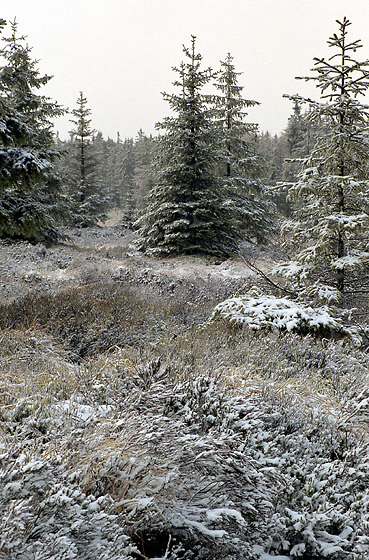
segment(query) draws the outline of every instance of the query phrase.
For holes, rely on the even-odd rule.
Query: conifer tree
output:
[[[315,101],[297,96],[290,97],[300,103],[307,103],[309,108],[307,116],[312,123],[320,126],[317,141],[311,153],[303,162],[302,170],[296,183],[289,185],[289,196],[291,200],[303,201],[299,208],[295,221],[285,224],[291,230],[293,246],[297,252],[292,262],[281,264],[276,270],[299,283],[301,295],[327,302],[339,302],[345,294],[351,294],[359,290],[365,290],[369,281],[364,270],[369,260],[368,246],[369,242],[369,188],[368,169],[369,147],[368,136],[369,114],[368,106],[360,102],[360,97],[365,95],[369,87],[369,61],[360,62],[354,58],[356,51],[362,46],[359,40],[349,42],[347,34],[350,23],[345,17],[342,22],[337,21],[340,30],[329,39],[328,44],[335,52],[329,59],[315,58],[314,75],[302,79],[315,81],[321,93],[321,101]]]
[[[269,182],[269,186],[276,185],[279,181],[292,182],[297,181],[299,173],[301,169],[303,158],[307,156],[310,152],[310,124],[305,120],[301,111],[301,106],[299,102],[295,100],[292,113],[288,120],[286,128],[276,139],[274,149],[270,149],[269,161],[277,161],[277,165],[275,165],[276,173],[271,173],[274,180]],[[288,188],[284,191],[277,187],[273,194],[273,198],[279,211],[283,216],[288,217],[292,214],[293,208],[293,204],[287,200],[287,194]]]
[[[277,182],[283,180],[283,165],[284,161],[288,156],[288,149],[286,139],[286,135],[283,131],[280,135],[271,135],[268,131],[260,133],[257,138],[257,148],[258,152],[262,157],[264,165],[263,180],[268,186],[275,186]]]
[[[147,206],[147,198],[149,193],[155,184],[155,167],[153,163],[155,159],[155,155],[157,150],[157,138],[151,135],[147,136],[141,128],[140,128],[134,141],[135,178],[134,176],[136,192],[136,199],[135,203],[137,216],[138,215],[142,214]]]
[[[216,176],[215,165],[217,152],[212,110],[210,110],[207,97],[203,93],[203,88],[212,79],[214,74],[211,69],[201,69],[202,56],[195,51],[195,37],[192,37],[191,48],[183,47],[186,61],[181,63],[180,67],[174,69],[179,78],[173,84],[180,90],[176,95],[163,94],[175,115],[167,118],[158,127],[166,132],[159,140],[159,155],[157,168],[158,182],[150,193],[148,208],[138,223],[140,227],[141,248],[154,255],[168,255],[204,253],[223,256],[231,254],[237,247],[237,233],[232,222],[231,212],[224,206],[225,193]]]
[[[120,191],[121,193],[121,205],[123,209],[123,223],[126,227],[131,228],[133,223],[134,210],[136,205],[135,194],[135,165],[134,142],[132,138],[126,138],[122,144],[121,149],[120,171],[121,185]]]
[[[122,155],[121,152],[122,151],[119,131],[115,142],[111,137],[104,141],[104,163],[102,167],[104,170],[100,176],[105,178],[106,185],[108,188],[109,203],[112,208],[120,208],[122,195],[121,190],[121,182],[120,163]]]
[[[105,140],[101,131],[97,131],[93,136],[91,142],[90,149],[91,147],[91,158],[94,162],[93,179],[96,185],[98,183],[103,184],[103,179],[107,186],[110,182],[109,171],[109,139]]]
[[[288,151],[288,158],[284,167],[284,179],[287,181],[296,181],[300,170],[301,170],[301,162],[298,160],[307,156],[310,150],[306,144],[307,121],[303,117],[301,110],[301,106],[298,100],[294,100],[293,113],[289,118],[285,132]]]
[[[305,118],[304,120],[301,110],[301,106],[297,99],[294,100],[293,113],[289,118],[286,130],[287,141],[289,152],[291,156],[306,156],[310,151],[306,144],[306,137],[307,123]]]
[[[153,140],[151,135],[147,136],[141,127],[138,132],[134,142],[135,146],[135,159],[140,166],[145,167],[152,163],[152,142]]]
[[[316,139],[320,132],[318,130],[325,126],[323,123],[317,124],[310,121],[309,115],[302,113],[301,104],[298,98],[293,99],[294,104],[292,113],[288,120],[287,126],[283,134],[285,134],[288,152],[284,167],[284,180],[296,182],[298,175],[301,170],[301,165],[303,161],[310,153],[316,142]],[[326,132],[320,131],[323,135]]]
[[[38,90],[48,83],[51,77],[46,75],[41,76],[37,67],[37,61],[31,60],[31,49],[25,42],[25,37],[17,35],[17,24],[15,20],[11,25],[11,36],[2,38],[4,45],[0,52],[5,64],[0,69],[0,118],[1,122],[0,145],[0,237],[7,237],[13,239],[25,239],[34,242],[55,240],[57,236],[56,225],[56,217],[62,210],[63,205],[59,193],[59,182],[54,170],[54,162],[58,154],[54,147],[52,118],[63,115],[64,111],[59,105],[48,98],[38,94]],[[0,23],[1,29],[7,23],[2,19]]]
[[[273,230],[272,205],[267,202],[261,178],[263,167],[261,158],[257,151],[257,134],[258,128],[256,124],[245,122],[247,115],[246,108],[259,104],[257,101],[242,98],[243,87],[238,84],[238,77],[242,73],[236,72],[232,56],[228,53],[226,59],[221,62],[221,69],[217,76],[215,86],[220,93],[215,97],[216,106],[215,121],[218,127],[219,139],[219,146],[218,159],[220,163],[219,178],[228,194],[227,204],[232,211],[236,228],[249,238],[265,239]]]
[[[69,168],[67,176],[67,190],[71,198],[71,210],[72,214],[70,220],[74,225],[84,227],[93,225],[105,217],[104,213],[108,204],[108,197],[98,173],[102,155],[100,147],[101,142],[97,141],[94,147],[94,140],[95,130],[92,129],[90,116],[91,112],[87,105],[87,99],[81,91],[77,101],[77,108],[72,110],[73,119],[70,120],[75,126],[70,132],[71,137],[70,148]]]

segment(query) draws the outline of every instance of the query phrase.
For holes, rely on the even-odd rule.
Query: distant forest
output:
[[[158,136],[148,135],[140,127],[135,138],[126,137],[118,131],[116,138],[104,137],[103,132],[93,130],[93,114],[90,119],[88,135],[84,136],[85,144],[85,172],[93,189],[104,194],[105,202],[102,206],[103,214],[109,212],[113,207],[122,210],[122,225],[130,227],[145,205],[146,197],[155,181],[155,173],[154,164],[158,148]],[[305,122],[298,104],[295,104],[284,130],[279,135],[257,130],[255,134],[245,136],[246,141],[251,141],[255,144],[257,153],[261,156],[262,170],[262,178],[266,185],[275,186],[279,181],[292,180],[297,177],[299,165],[285,162],[289,159],[308,155],[314,143],[315,127]],[[79,159],[81,138],[71,127],[69,140],[62,140],[56,135],[55,145],[60,156],[56,162],[56,168],[63,179],[63,186],[68,194],[73,193],[73,178],[78,177],[81,168]],[[289,205],[283,197],[276,196],[275,201],[280,211],[289,214]],[[88,111],[88,101],[82,92],[81,94],[85,104],[84,110]],[[97,221],[91,216],[89,223]]]

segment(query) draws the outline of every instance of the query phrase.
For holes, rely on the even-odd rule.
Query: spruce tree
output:
[[[174,115],[165,119],[158,127],[166,132],[159,140],[159,155],[157,168],[158,182],[150,193],[148,206],[145,213],[139,221],[140,231],[140,245],[146,252],[156,255],[170,255],[203,253],[222,256],[230,255],[237,247],[237,233],[233,225],[230,211],[224,206],[225,194],[224,190],[217,180],[215,167],[217,151],[213,119],[214,115],[202,90],[212,79],[214,74],[211,69],[201,69],[202,56],[195,51],[195,39],[193,35],[190,49],[183,47],[185,59],[178,68],[174,68],[179,78],[173,83],[180,91],[176,94],[164,94],[164,98],[168,101]]]
[[[337,21],[340,30],[329,39],[328,44],[335,52],[330,58],[315,58],[314,75],[302,79],[315,81],[321,93],[321,99],[317,101],[296,96],[290,97],[300,103],[307,103],[309,110],[306,117],[314,124],[319,125],[318,138],[310,155],[304,159],[302,169],[297,182],[289,186],[289,199],[301,202],[295,221],[285,224],[291,231],[291,243],[297,252],[292,262],[282,264],[276,269],[287,277],[299,282],[300,295],[327,302],[340,302],[344,296],[366,289],[369,281],[365,272],[369,259],[368,245],[369,241],[369,190],[368,169],[369,147],[368,136],[369,114],[368,106],[360,102],[360,97],[365,95],[369,87],[369,61],[360,62],[354,58],[356,51],[362,46],[359,40],[349,41],[347,36],[350,23],[345,17],[342,22]]]
[[[277,138],[275,147],[270,152],[278,162],[275,168],[279,170],[273,175],[274,181],[269,183],[270,187],[278,182],[282,181],[291,182],[297,181],[299,172],[301,171],[302,161],[310,153],[310,125],[305,120],[301,111],[301,106],[299,102],[295,100],[292,113],[288,120],[286,128]],[[293,204],[287,200],[287,193],[288,189],[282,190],[277,187],[273,192],[273,198],[279,211],[283,216],[287,217],[291,216],[293,209]]]
[[[59,193],[59,182],[54,170],[54,162],[58,155],[54,143],[52,119],[63,114],[64,110],[59,105],[48,98],[38,94],[38,90],[48,83],[51,77],[46,75],[41,76],[37,67],[37,61],[31,60],[31,49],[25,42],[25,36],[17,36],[17,24],[15,20],[11,25],[11,35],[2,39],[4,44],[0,52],[5,64],[0,69],[0,118],[1,122],[0,145],[0,236],[12,239],[25,239],[33,242],[57,240],[56,216],[64,209]],[[2,19],[0,23],[1,29],[7,23]]]
[[[82,227],[94,225],[100,220],[105,218],[105,211],[108,205],[108,195],[98,172],[102,157],[101,144],[98,139],[94,147],[94,140],[95,130],[91,128],[90,110],[87,104],[87,99],[81,91],[77,101],[77,108],[72,110],[73,119],[70,121],[76,126],[70,131],[71,141],[69,147],[69,167],[66,179],[67,189],[71,203],[71,211],[70,222],[77,226]]]
[[[246,122],[247,113],[245,109],[260,104],[256,101],[242,98],[243,87],[238,84],[238,77],[242,73],[236,72],[232,56],[228,53],[225,61],[221,61],[221,69],[217,76],[215,86],[219,92],[215,99],[216,104],[215,121],[218,128],[219,140],[218,156],[219,166],[219,179],[228,193],[228,197],[225,203],[231,209],[237,230],[243,233],[245,237],[263,240],[273,231],[272,206],[267,200],[264,187],[261,178],[263,171],[262,159],[257,151],[257,136],[258,128],[256,124]]]
[[[260,134],[257,139],[257,149],[263,160],[264,165],[263,180],[268,186],[275,186],[277,182],[283,180],[283,174],[284,176],[283,168],[284,160],[289,156],[285,133],[283,132],[279,135],[272,135],[267,131]]]
[[[292,113],[288,120],[287,126],[283,134],[285,134],[288,151],[284,167],[284,180],[293,182],[297,181],[303,160],[309,155],[316,142],[317,137],[321,134],[325,134],[324,130],[318,131],[324,127],[324,123],[314,124],[309,118],[307,113],[303,114],[298,96],[293,100],[294,104]]]
[[[155,184],[156,173],[154,163],[156,155],[158,142],[156,137],[151,135],[147,136],[141,128],[140,128],[134,141],[135,178],[134,176],[136,192],[136,200],[135,202],[137,215],[141,215],[145,211],[148,202],[147,198],[149,193]]]
[[[122,196],[121,189],[121,172],[120,172],[122,152],[120,137],[120,135],[118,131],[116,141],[110,138],[107,139],[104,143],[104,163],[103,167],[107,167],[106,168],[102,177],[105,177],[105,182],[108,189],[109,205],[113,208],[120,208]]]
[[[126,138],[122,144],[121,149],[120,171],[121,185],[120,189],[121,197],[121,206],[123,210],[123,215],[122,224],[126,227],[131,228],[133,223],[134,212],[136,204],[135,193],[135,165],[134,142],[132,138]]]
[[[286,136],[286,140],[288,149],[288,158],[284,170],[284,179],[287,181],[296,181],[301,168],[301,163],[298,158],[304,158],[309,154],[310,150],[307,145],[306,141],[308,128],[306,119],[304,119],[301,110],[301,106],[298,100],[294,100],[293,112],[292,113],[288,120],[287,126],[284,132]]]

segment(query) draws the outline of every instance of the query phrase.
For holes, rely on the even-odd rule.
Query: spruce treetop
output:
[[[35,93],[53,78],[49,75],[40,75],[38,67],[38,61],[31,58],[31,48],[25,43],[26,37],[22,35],[18,36],[18,25],[15,19],[11,24],[11,36],[2,38],[4,45],[0,52],[6,64],[0,68],[0,86],[2,98],[7,97],[8,109],[22,114],[23,121],[33,136],[37,133],[39,144],[49,144],[53,138],[53,119],[64,114],[66,110],[46,96]]]
[[[339,34],[335,33],[328,40],[328,46],[338,50],[329,59],[314,57],[315,67],[311,70],[318,74],[314,76],[304,77],[297,78],[305,80],[316,80],[317,86],[321,91],[321,98],[326,99],[330,102],[336,100],[340,103],[347,101],[351,98],[356,98],[360,95],[365,95],[367,91],[369,84],[368,74],[369,60],[359,62],[350,55],[355,52],[363,46],[360,40],[348,41],[348,27],[352,24],[345,16],[342,21],[336,20],[340,28]]]
[[[224,61],[220,61],[221,69],[216,75],[217,80],[215,83],[215,87],[221,92],[220,96],[215,96],[214,98],[216,103],[223,99],[224,99],[228,114],[227,115],[228,120],[225,120],[225,124],[229,126],[229,119],[236,118],[242,118],[248,114],[242,110],[246,107],[250,107],[261,104],[258,101],[246,99],[242,97],[243,86],[239,85],[238,81],[238,77],[242,75],[242,72],[237,72],[233,62],[233,57],[229,52]]]
[[[69,121],[77,126],[69,133],[74,137],[76,136],[82,139],[86,139],[90,138],[95,134],[95,130],[91,128],[91,124],[92,120],[88,117],[91,115],[91,111],[87,105],[87,99],[81,91],[79,96],[76,101],[77,105],[77,108],[73,109],[71,113],[75,118]]]

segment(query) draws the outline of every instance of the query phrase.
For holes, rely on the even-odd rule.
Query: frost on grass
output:
[[[344,335],[351,333],[343,324],[341,318],[333,317],[328,307],[324,306],[315,308],[284,298],[280,298],[270,295],[262,295],[256,290],[251,290],[249,294],[230,298],[218,304],[215,308],[211,320],[219,317],[225,319],[234,324],[247,327],[254,330],[267,329],[277,329],[283,331],[305,333],[309,332],[318,334],[333,333]]]

